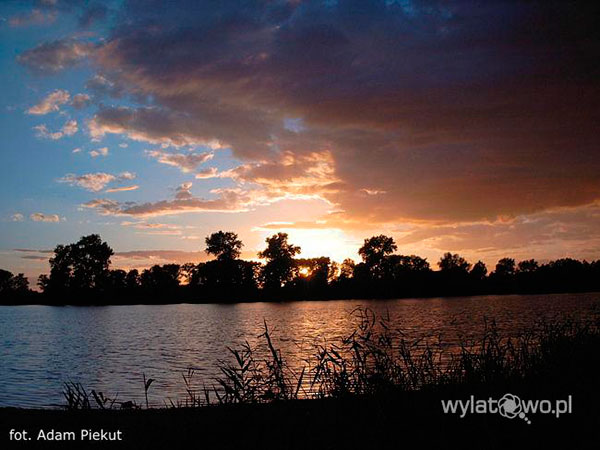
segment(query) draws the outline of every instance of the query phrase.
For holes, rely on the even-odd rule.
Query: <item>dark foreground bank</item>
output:
[[[518,417],[510,419],[497,414],[466,414],[464,418],[457,414],[443,414],[441,400],[479,398],[500,398],[507,392],[498,390],[455,388],[438,389],[424,392],[408,392],[397,395],[338,399],[302,400],[251,405],[240,404],[192,408],[125,411],[64,411],[0,409],[2,448],[65,448],[67,441],[36,440],[41,429],[47,435],[50,430],[74,432],[75,440],[68,443],[75,448],[177,448],[188,447],[212,449],[320,449],[443,448],[510,449],[564,448],[575,449],[596,448],[600,439],[600,419],[597,390],[590,391],[588,386],[550,386],[542,382],[540,386],[511,387],[511,391],[523,399],[547,399],[553,401],[573,396],[572,414],[566,413],[557,418],[552,414],[529,414],[530,424]],[[27,432],[32,441],[10,441],[10,429]],[[94,432],[99,432],[95,437],[100,438],[103,430],[106,438],[122,437],[120,441],[92,441],[88,436]]]

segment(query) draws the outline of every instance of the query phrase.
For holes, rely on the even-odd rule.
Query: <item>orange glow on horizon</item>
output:
[[[334,261],[340,262],[347,258],[358,259],[357,251],[362,243],[362,239],[357,239],[347,234],[342,230],[333,228],[315,229],[286,229],[284,224],[280,230],[289,234],[289,242],[300,247],[302,252],[297,257],[304,258],[312,258],[325,256],[330,258]],[[263,243],[265,238],[274,234],[275,230],[261,230],[261,242],[259,250],[262,250]]]

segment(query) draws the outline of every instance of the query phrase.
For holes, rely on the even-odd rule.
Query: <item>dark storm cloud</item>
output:
[[[217,148],[221,146],[221,142],[231,145],[239,152],[248,155],[264,156],[269,153],[269,145],[270,139],[262,111],[254,111],[255,114],[248,114],[235,108],[214,104],[198,104],[184,110],[167,109],[163,107],[115,108],[102,108],[90,122],[90,131],[92,136],[98,138],[107,133],[123,133],[136,140],[180,146],[197,144]]]
[[[271,189],[280,176],[275,170],[291,153],[298,162],[306,155],[328,153],[337,188],[320,194],[346,211],[346,215],[376,222],[418,219],[445,221],[492,219],[556,207],[587,204],[600,197],[600,155],[597,136],[598,110],[599,44],[594,3],[583,2],[369,1],[237,1],[173,2],[127,1],[122,22],[93,57],[105,78],[133,95],[151,97],[154,104],[137,108],[103,108],[90,123],[93,136],[119,132],[149,142],[183,145],[212,142],[232,147],[236,156],[265,166],[261,180]],[[286,120],[301,120],[301,128],[292,132],[283,126]],[[265,182],[271,170],[274,183]]]

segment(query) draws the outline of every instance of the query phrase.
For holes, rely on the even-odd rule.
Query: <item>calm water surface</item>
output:
[[[485,317],[495,319],[499,328],[506,334],[515,335],[538,320],[569,316],[586,318],[600,303],[600,293],[532,296],[496,296],[428,299],[319,301],[311,302],[186,305],[76,307],[21,306],[0,306],[0,406],[55,407],[63,404],[62,383],[69,380],[81,382],[85,387],[112,394],[118,393],[119,400],[141,400],[143,396],[142,373],[157,380],[150,390],[150,403],[160,407],[168,397],[174,399],[182,397],[184,390],[181,374],[193,367],[196,371],[197,382],[212,385],[214,377],[218,375],[217,361],[227,359],[226,346],[235,346],[247,340],[252,344],[263,331],[263,320],[267,321],[275,341],[292,365],[300,367],[305,359],[314,354],[314,344],[334,341],[350,334],[357,323],[350,313],[358,306],[367,307],[379,314],[389,314],[394,326],[402,329],[411,338],[440,332],[445,341],[452,343],[461,335],[476,335],[482,331]]]

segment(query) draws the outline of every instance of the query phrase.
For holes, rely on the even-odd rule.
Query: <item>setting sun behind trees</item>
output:
[[[50,260],[50,273],[40,275],[38,284],[42,292],[39,301],[52,304],[156,303],[223,301],[228,302],[238,301],[310,299],[418,297],[499,293],[578,292],[600,289],[600,261],[587,262],[566,258],[541,264],[531,258],[517,262],[509,257],[501,258],[491,271],[481,260],[473,264],[460,255],[446,252],[435,265],[420,256],[398,254],[394,238],[382,234],[365,239],[358,252],[363,261],[345,260],[341,263],[324,256],[307,258],[301,254],[302,248],[291,243],[287,233],[280,232],[265,238],[266,247],[256,255],[261,261],[240,259],[244,245],[235,232],[218,231],[205,238],[205,253],[214,259],[202,262],[156,264],[144,270],[111,268],[112,248],[97,235],[84,236],[76,243],[57,246]],[[36,294],[28,289],[26,279],[21,275],[2,270],[0,282],[0,296],[10,302],[28,302]]]

